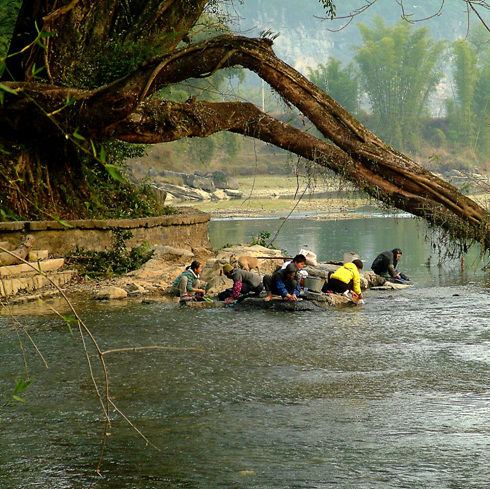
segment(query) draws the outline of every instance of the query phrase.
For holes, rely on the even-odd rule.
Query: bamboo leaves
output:
[[[23,375],[20,380],[16,383],[14,390],[14,392],[5,405],[9,405],[14,406],[16,401],[17,402],[26,402],[24,398],[20,397],[20,393],[26,390],[29,386],[34,380],[33,379],[29,380],[23,380],[25,379],[25,375]]]

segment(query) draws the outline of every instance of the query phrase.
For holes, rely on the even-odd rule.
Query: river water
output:
[[[299,313],[252,311],[239,313],[232,308],[196,311],[183,309],[174,304],[102,303],[76,304],[103,350],[154,345],[201,350],[148,350],[107,354],[111,394],[118,407],[158,450],[146,444],[119,412],[115,411],[100,476],[95,475],[103,430],[102,411],[97,401],[76,328],[71,335],[65,321],[53,314],[20,316],[20,325],[7,316],[0,317],[0,393],[3,404],[24,369],[21,342],[33,383],[22,395],[27,402],[0,408],[0,488],[95,488],[106,489],[198,488],[275,489],[304,488],[425,488],[472,489],[488,487],[490,479],[490,330],[487,317],[490,305],[489,278],[476,251],[467,254],[464,271],[459,260],[438,262],[423,226],[411,218],[377,218],[336,221],[287,220],[274,244],[293,255],[306,246],[322,260],[341,259],[344,251],[358,251],[369,266],[376,253],[399,246],[405,252],[399,266],[417,285],[403,291],[367,291],[363,307]],[[209,228],[214,246],[248,241],[264,230],[274,234],[283,221],[270,219],[213,221]],[[20,327],[26,328],[50,368],[45,366]],[[96,377],[101,380],[96,356],[92,353]]]

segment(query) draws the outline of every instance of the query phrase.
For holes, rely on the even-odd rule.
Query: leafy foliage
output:
[[[359,24],[363,40],[362,46],[357,47],[355,58],[359,66],[361,84],[368,97],[374,118],[368,125],[375,130],[378,136],[397,147],[416,150],[412,136],[420,131],[420,118],[428,112],[429,97],[435,90],[438,83],[442,77],[442,73],[437,67],[445,46],[444,42],[435,42],[427,28],[420,28],[413,30],[405,22],[388,27],[382,17],[377,16],[372,27]]]
[[[15,406],[15,402],[26,402],[24,398],[20,397],[20,395],[19,394],[28,388],[30,384],[34,381],[33,379],[25,381],[25,376],[23,375],[20,380],[16,383],[13,394],[11,396],[8,400],[6,404],[7,405]]]
[[[342,62],[331,57],[326,64],[319,64],[316,69],[308,68],[308,74],[311,81],[333,98],[348,111],[354,115],[358,114],[359,110],[359,102],[360,96],[356,70],[353,64],[349,64],[346,68],[342,69]]]
[[[22,3],[22,0],[0,0],[0,59],[6,56],[15,24],[15,20]]]
[[[80,274],[91,278],[98,277],[106,278],[125,274],[138,269],[153,256],[155,250],[150,250],[150,245],[144,244],[127,250],[126,242],[133,237],[132,232],[119,229],[114,229],[113,249],[106,251],[93,251],[79,250],[67,257],[67,263],[73,264],[79,271]]]
[[[469,40],[463,40],[455,42],[452,47],[454,56],[454,98],[447,100],[448,125],[447,134],[448,138],[456,147],[469,149],[484,156],[489,154],[490,148],[490,93],[488,89],[490,85],[490,34],[477,29]]]
[[[252,246],[254,245],[258,245],[262,246],[266,248],[275,248],[269,244],[268,241],[271,237],[271,233],[266,231],[260,231],[258,235],[252,238],[252,240],[250,245]]]

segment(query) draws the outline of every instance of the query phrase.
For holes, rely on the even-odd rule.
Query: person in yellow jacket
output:
[[[333,292],[342,293],[349,291],[353,292],[354,298],[363,299],[362,292],[360,286],[360,271],[363,267],[362,260],[357,259],[350,262],[346,263],[331,274],[329,276],[328,280],[323,287],[322,291],[325,292],[329,291]]]

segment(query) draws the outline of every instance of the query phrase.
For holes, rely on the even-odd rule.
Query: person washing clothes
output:
[[[351,262],[346,263],[328,276],[328,280],[324,285],[321,292],[328,292],[328,291],[340,293],[350,292],[354,300],[363,299],[362,292],[360,286],[360,271],[363,267],[362,260],[356,259]]]
[[[298,276],[299,269],[295,263],[289,263],[285,269],[279,269],[271,275],[266,275],[263,277],[263,281],[267,296],[264,300],[268,301],[272,300],[273,295],[280,295],[283,300],[292,301],[297,301],[299,297],[301,289],[300,280]]]
[[[233,287],[222,292],[218,295],[218,299],[223,301],[228,304],[240,298],[240,300],[250,293],[252,293],[257,296],[259,295],[263,288],[262,278],[258,274],[239,268],[233,268],[230,264],[225,264],[223,268],[223,272],[225,276],[233,281]]]
[[[399,261],[402,256],[402,250],[399,248],[394,248],[393,250],[380,253],[375,259],[372,264],[371,268],[376,274],[385,278],[390,278],[403,280],[407,281],[411,280],[407,276],[401,273],[396,269]]]
[[[203,265],[197,261],[193,261],[174,281],[172,285],[172,293],[176,296],[180,296],[180,301],[188,301],[192,300],[191,294],[197,293],[203,295],[205,294],[205,289],[201,287],[200,274],[202,271]]]

